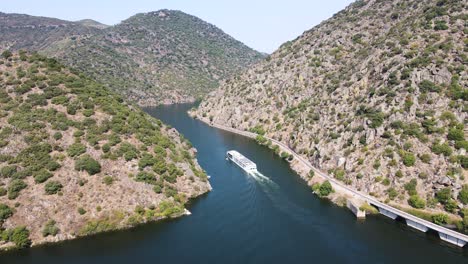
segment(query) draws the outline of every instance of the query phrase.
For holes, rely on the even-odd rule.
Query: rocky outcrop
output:
[[[408,1],[396,0],[392,1],[362,0],[355,3],[294,40],[284,44],[263,62],[256,65],[240,75],[225,81],[217,91],[211,93],[192,114],[243,130],[264,131],[267,136],[283,142],[319,168],[356,189],[370,194],[384,201],[407,206],[410,196],[418,195],[425,203],[425,208],[435,212],[458,213],[450,208],[453,203],[463,206],[462,200],[457,200],[461,187],[468,183],[465,130],[467,90],[466,55],[465,4],[461,1]],[[436,194],[443,187],[450,187],[450,202],[437,199]]]

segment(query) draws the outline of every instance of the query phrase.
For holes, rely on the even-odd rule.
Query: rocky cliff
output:
[[[46,242],[53,242],[116,229],[130,227],[141,223],[184,214],[184,205],[189,199],[209,191],[211,187],[204,172],[197,163],[194,149],[176,130],[168,127],[135,107],[124,102],[120,96],[80,73],[68,69],[54,60],[35,54],[3,52],[0,62],[0,249],[12,246],[25,247]]]
[[[37,17],[25,15],[0,13],[0,48],[15,50],[25,49],[35,51],[58,59],[62,62],[89,75],[125,97],[145,106],[166,103],[192,101],[217,87],[221,79],[229,77],[263,58],[262,54],[251,49],[214,26],[198,18],[179,11],[161,10],[154,12],[138,14],[114,26],[106,26],[94,21],[86,20],[71,22],[51,18]]]
[[[357,2],[292,41],[286,43],[264,61],[238,76],[226,81],[201,104],[194,114],[218,123],[263,134],[283,142],[324,171],[356,189],[370,194],[386,202],[405,207],[413,207],[433,212],[443,212],[455,215],[466,211],[458,210],[468,203],[467,168],[468,164],[465,122],[468,96],[466,67],[468,46],[466,2],[453,0],[395,1],[366,0]]]

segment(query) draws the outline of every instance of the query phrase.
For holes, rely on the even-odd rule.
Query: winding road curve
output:
[[[441,239],[445,241],[456,245],[462,247],[468,242],[468,236],[438,225],[405,212],[381,202],[376,199],[375,198],[357,191],[349,187],[311,165],[309,161],[305,159],[282,142],[268,137],[264,137],[280,147],[285,151],[294,156],[298,160],[321,177],[331,182],[333,186],[344,190],[355,198],[361,199],[377,207],[381,213],[393,219],[399,216],[406,220],[407,224],[421,231],[426,232],[429,228],[438,232]],[[213,127],[254,139],[258,136],[256,133],[249,132],[218,124],[200,118],[199,120]]]

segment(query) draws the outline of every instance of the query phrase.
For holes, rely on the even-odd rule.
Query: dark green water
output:
[[[440,241],[435,234],[425,234],[407,227],[404,223],[396,222],[381,216],[370,217],[363,222],[357,221],[352,213],[315,197],[308,186],[292,171],[285,162],[251,140],[212,128],[190,118],[185,113],[192,105],[175,105],[146,110],[151,114],[176,128],[189,139],[198,150],[198,161],[211,177],[210,181],[214,189],[211,193],[195,200],[189,207],[193,215],[174,220],[149,224],[130,230],[99,235],[82,239],[0,255],[0,263],[110,263],[314,263],[468,263],[468,250],[454,247]],[[225,151],[236,149],[257,163],[259,169],[268,179],[246,176],[236,165],[225,160]]]

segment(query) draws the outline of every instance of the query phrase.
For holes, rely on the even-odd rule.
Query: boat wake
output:
[[[257,171],[255,172],[249,173],[259,184],[262,190],[268,197],[272,202],[273,205],[281,211],[293,217],[297,221],[303,222],[304,221],[311,221],[309,219],[313,218],[312,213],[307,209],[300,206],[295,203],[283,193],[281,191],[279,185],[266,176],[261,173]]]

